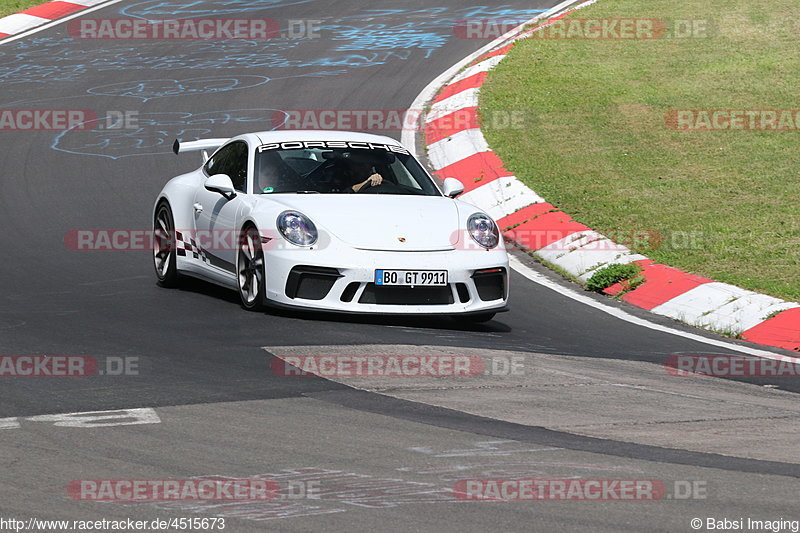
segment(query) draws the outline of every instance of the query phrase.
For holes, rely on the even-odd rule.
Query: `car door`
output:
[[[222,194],[199,187],[194,198],[194,218],[196,235],[195,239],[201,248],[200,257],[206,264],[233,274],[235,270],[237,234],[236,224],[238,212],[242,208],[243,196],[246,192],[247,182],[248,156],[249,150],[245,141],[234,141],[219,149],[207,162],[202,169],[207,177],[217,174],[225,174],[230,177],[237,192],[237,196],[231,199],[225,198]]]

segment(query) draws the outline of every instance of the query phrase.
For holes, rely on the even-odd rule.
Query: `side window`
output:
[[[241,192],[246,192],[247,180],[248,148],[246,143],[242,141],[232,143],[232,152],[228,164],[228,173],[233,183],[235,189]]]
[[[230,151],[230,145],[218,151],[206,162],[204,169],[205,173],[209,176],[217,174],[226,173],[227,166],[226,162],[229,157]]]
[[[210,176],[216,174],[227,174],[231,179],[236,190],[243,192],[246,190],[247,178],[247,163],[248,149],[247,144],[243,141],[235,141],[222,148],[205,164],[205,173]]]

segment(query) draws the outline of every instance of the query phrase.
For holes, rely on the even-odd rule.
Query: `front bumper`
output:
[[[508,259],[505,250],[456,250],[425,252],[398,252],[349,249],[339,251],[299,249],[266,255],[267,303],[275,306],[358,314],[431,315],[473,314],[506,311],[508,297]],[[443,287],[383,288],[374,286],[374,272],[379,269],[410,270],[448,270],[448,285]],[[486,276],[495,276],[490,281]]]

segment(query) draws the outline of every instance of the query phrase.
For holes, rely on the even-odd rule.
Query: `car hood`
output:
[[[353,194],[332,195],[328,194],[309,194],[305,195],[276,195],[269,198],[291,209],[298,210],[311,219],[320,231],[326,231],[355,248],[370,250],[395,251],[423,251],[452,250],[459,242],[459,212],[454,200],[444,197],[399,195]]]

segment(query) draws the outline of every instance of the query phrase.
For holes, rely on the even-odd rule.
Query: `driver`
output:
[[[374,162],[368,155],[357,152],[351,152],[349,158],[347,158],[347,174],[350,179],[349,183],[353,184],[348,188],[354,192],[359,192],[368,187],[372,187],[380,185],[383,181],[383,177],[375,171]]]

